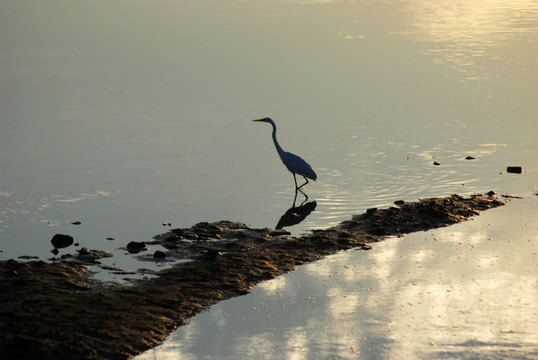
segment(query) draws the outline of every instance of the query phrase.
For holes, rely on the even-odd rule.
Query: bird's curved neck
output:
[[[281,158],[284,151],[279,144],[276,137],[276,128],[275,124],[272,123],[273,129],[272,136],[274,144],[279,155]]]

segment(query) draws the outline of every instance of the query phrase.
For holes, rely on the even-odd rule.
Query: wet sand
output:
[[[169,259],[190,259],[160,273],[155,279],[139,281],[128,287],[106,287],[101,283],[92,279],[84,263],[92,256],[92,251],[82,253],[78,259],[56,263],[37,261],[23,263],[12,260],[0,262],[0,358],[37,359],[127,359],[160,343],[176,328],[186,323],[187,319],[222,300],[247,293],[258,282],[269,279],[338,251],[357,247],[369,250],[369,243],[381,241],[386,237],[451,225],[468,219],[484,210],[506,204],[493,196],[473,196],[469,198],[454,195],[449,197],[426,199],[381,210],[372,209],[332,228],[314,231],[301,237],[290,237],[286,230],[252,229],[244,224],[225,221],[214,223],[201,223],[186,229],[176,229],[155,237],[153,242],[169,249],[164,255]]]

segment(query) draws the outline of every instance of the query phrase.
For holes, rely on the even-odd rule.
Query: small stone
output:
[[[91,251],[84,247],[79,250],[79,255],[86,255],[91,254]]]
[[[397,205],[401,205],[405,204],[405,201],[403,200],[398,200],[394,201],[394,204]]]
[[[52,245],[57,249],[60,248],[64,248],[69,246],[73,244],[74,241],[72,236],[60,234],[55,234],[51,240]]]
[[[157,250],[153,255],[154,258],[158,259],[162,259],[166,258],[166,253],[162,252],[164,251]]]
[[[127,250],[131,253],[137,253],[143,251],[148,250],[148,249],[145,242],[138,242],[132,241],[127,244]]]
[[[510,166],[508,167],[507,168],[507,172],[510,173],[516,173],[521,174],[522,172],[522,167],[518,166]]]
[[[108,237],[105,239],[111,241],[114,240],[116,239],[113,237]]]
[[[214,249],[208,249],[204,257],[206,258],[204,259],[212,260],[216,259],[218,257],[223,255],[223,253]]]
[[[71,223],[73,225],[79,225],[82,223],[80,221],[76,221]]]
[[[467,160],[475,160],[476,158],[472,156],[468,156],[464,159]]]
[[[433,165],[437,166],[441,165],[439,162],[435,161],[434,160]]]
[[[366,210],[367,215],[368,214],[372,214],[374,213],[379,209],[375,208],[370,208]]]
[[[494,196],[496,194],[495,191],[492,190],[488,192],[487,195],[490,196]]]
[[[55,249],[51,250],[51,253],[55,254],[53,255],[58,255],[59,251],[57,248],[53,248]]]

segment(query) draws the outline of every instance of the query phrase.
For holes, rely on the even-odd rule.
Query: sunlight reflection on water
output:
[[[535,191],[538,165],[536,155],[538,3],[534,1],[302,1],[274,1],[90,2],[51,1],[30,4],[16,1],[0,1],[0,88],[0,259],[32,254],[49,260],[52,234],[66,232],[87,248],[110,250],[115,256],[102,262],[132,269],[146,265],[122,250],[129,241],[144,241],[167,230],[163,223],[183,228],[201,221],[233,220],[246,222],[255,227],[274,226],[293,203],[293,179],[277,158],[267,127],[253,126],[252,119],[270,115],[278,124],[281,146],[308,159],[320,177],[304,189],[317,208],[301,223],[289,228],[294,235],[316,228],[329,227],[371,207],[391,206],[394,200],[489,191],[525,196],[521,208],[509,207],[492,216],[496,231],[480,220],[458,227],[389,240],[367,253],[348,251],[258,286],[255,294],[224,302],[195,318],[157,351],[158,359],[214,357],[242,358],[285,353],[288,357],[399,358],[466,356],[475,352],[496,358],[518,348],[536,358],[536,343],[529,336],[536,327],[536,233],[536,204],[526,199]],[[523,166],[522,175],[505,174],[509,165]]]
[[[477,61],[480,57],[487,57],[497,59],[512,55],[495,49],[501,43],[518,42],[522,33],[534,32],[537,30],[536,19],[538,12],[538,4],[534,1],[522,1],[516,2],[503,0],[491,1],[481,0],[470,3],[465,1],[454,1],[449,3],[442,1],[413,1],[406,5],[413,18],[411,25],[417,29],[415,36],[418,41],[434,44],[424,52],[435,59],[435,63],[440,65],[447,64],[462,74],[462,80],[485,80],[491,76],[497,76]]]

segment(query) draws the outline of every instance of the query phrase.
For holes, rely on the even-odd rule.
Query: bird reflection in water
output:
[[[308,196],[303,192],[302,188],[309,183],[308,179],[315,180],[317,179],[317,175],[310,165],[298,155],[284,151],[277,141],[276,134],[277,129],[276,125],[272,119],[268,117],[255,120],[252,121],[269,123],[272,127],[272,138],[278,154],[281,160],[286,167],[293,175],[295,184],[295,195],[292,207],[285,212],[280,219],[275,229],[280,229],[298,224],[304,220],[311,212],[313,212],[317,205],[316,201],[307,202]],[[305,200],[297,208],[296,203],[298,192],[300,192],[305,196]],[[296,174],[300,175],[304,178],[305,182],[299,186],[296,178]]]
[[[314,211],[317,205],[316,201],[307,202],[308,196],[300,189],[296,189],[293,203],[292,207],[287,210],[281,217],[277,225],[276,224],[276,229],[280,229],[296,225],[300,223],[308,216]],[[300,192],[305,196],[305,200],[298,206],[296,206],[296,201],[298,192]]]

